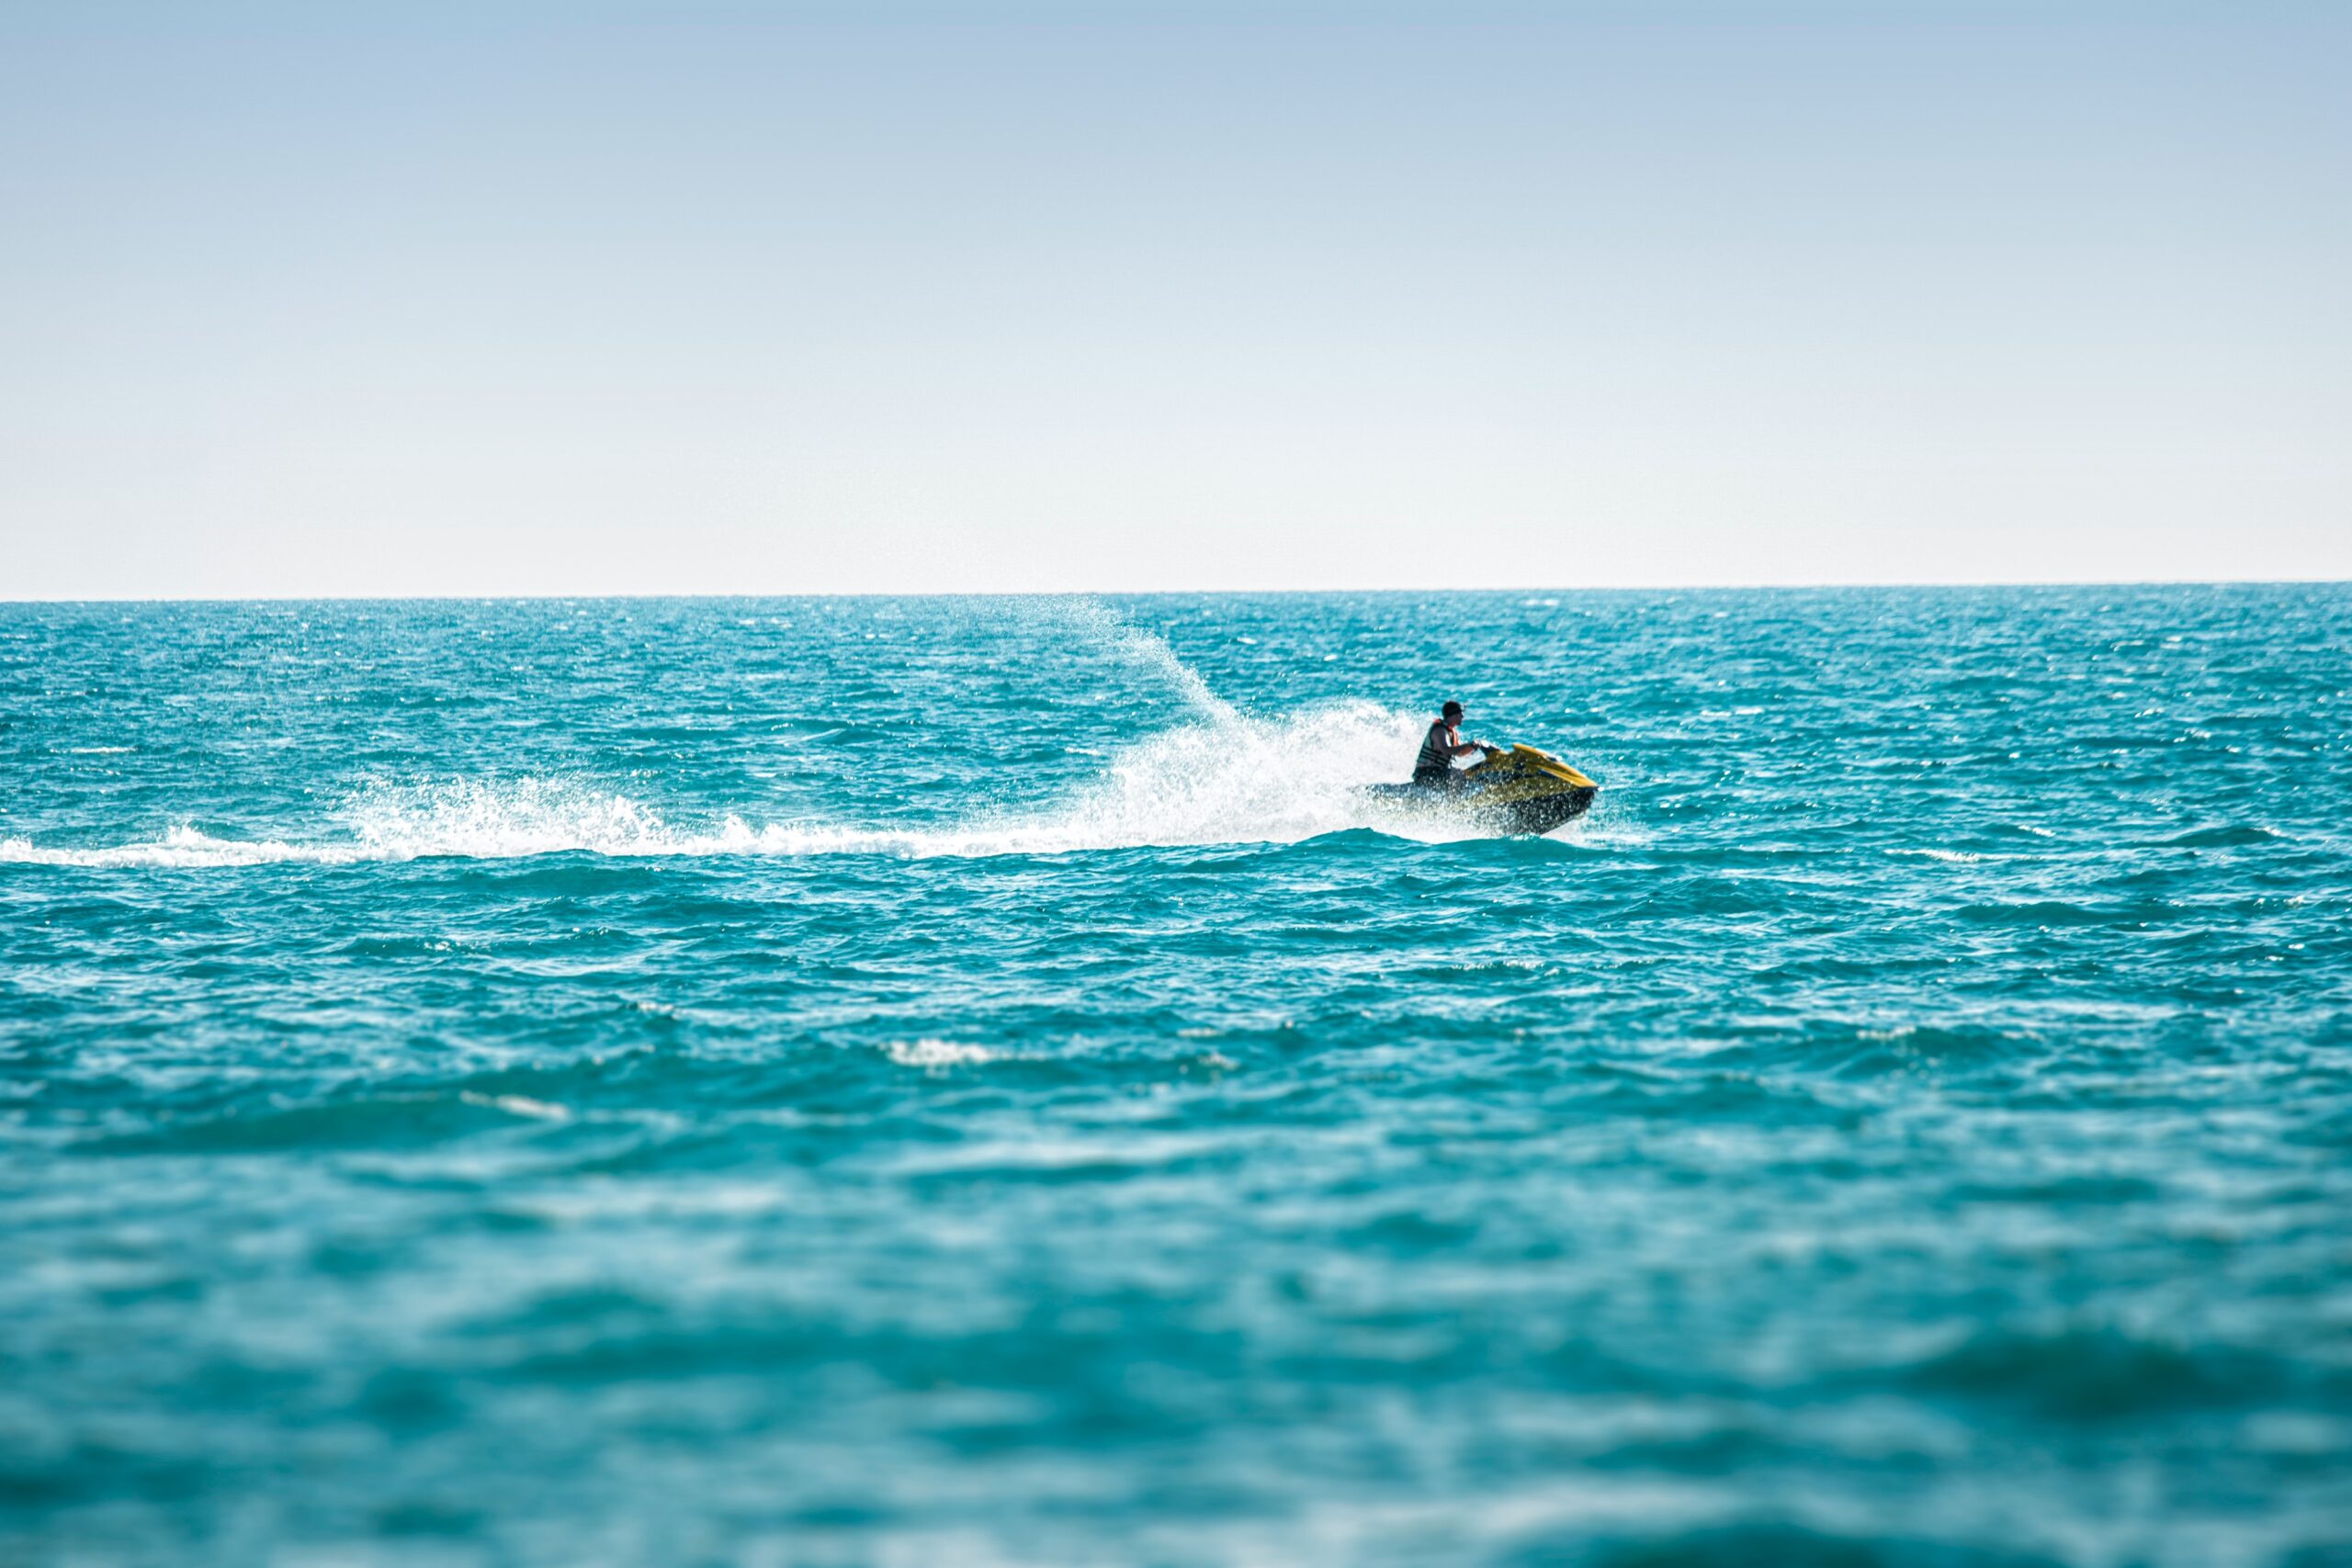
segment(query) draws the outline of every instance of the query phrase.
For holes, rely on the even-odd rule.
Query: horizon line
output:
[[[1737,582],[1372,587],[983,589],[616,592],[530,591],[370,593],[342,592],[224,594],[45,595],[0,598],[0,607],[46,605],[469,603],[580,601],[616,602],[713,601],[774,599],[945,599],[949,598],[1198,597],[1536,593],[1577,594],[1928,591],[1967,592],[1992,589],[2074,589],[2335,587],[2352,585],[2352,578],[2186,578],[2015,579],[1789,582]]]

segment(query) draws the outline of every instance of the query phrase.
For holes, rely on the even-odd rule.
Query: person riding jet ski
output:
[[[1474,754],[1493,755],[1498,750],[1480,739],[1463,742],[1458,730],[1465,711],[1458,701],[1444,702],[1440,717],[1431,723],[1421,745],[1410,779],[1413,784],[1426,788],[1460,789],[1465,776],[1452,766],[1454,759]]]
[[[1418,755],[1410,783],[1365,784],[1360,789],[1377,818],[1411,823],[1453,822],[1484,832],[1540,836],[1584,814],[1600,788],[1594,780],[1551,754],[1522,743],[1501,749],[1475,739],[1464,742],[1458,734],[1464,708],[1451,700],[1430,727]],[[1455,759],[1482,752],[1482,759],[1467,769],[1454,769]]]

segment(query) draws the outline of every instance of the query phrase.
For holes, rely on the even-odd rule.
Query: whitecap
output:
[[[979,1065],[998,1059],[997,1054],[985,1047],[927,1037],[909,1042],[891,1042],[883,1046],[884,1053],[897,1065],[929,1069]]]
[[[527,1119],[560,1122],[571,1120],[571,1111],[561,1106],[519,1095],[491,1095],[471,1091],[462,1091],[459,1098],[464,1103],[498,1110]]]

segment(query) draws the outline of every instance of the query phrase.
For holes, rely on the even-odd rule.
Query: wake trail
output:
[[[0,839],[0,864],[167,869],[378,863],[443,857],[485,860],[582,852],[612,857],[877,855],[908,858],[1042,855],[1163,846],[1289,842],[1363,828],[1433,842],[1477,835],[1457,822],[1423,821],[1375,807],[1362,786],[1398,779],[1420,733],[1420,717],[1369,702],[1337,703],[1261,718],[1227,701],[1162,638],[1093,599],[1049,601],[1046,612],[1127,667],[1161,684],[1183,701],[1185,717],[1169,728],[1115,749],[1099,773],[1046,808],[978,813],[958,823],[903,826],[818,820],[756,823],[749,810],[682,814],[580,778],[538,776],[362,784],[337,813],[341,832],[318,840],[221,838],[184,823],[150,840],[96,847],[42,845],[22,837]]]
[[[1463,836],[1459,830],[1376,816],[1361,786],[1395,778],[1419,728],[1416,717],[1370,703],[1347,703],[1263,719],[1224,706],[1215,718],[1194,718],[1116,750],[1100,773],[1055,805],[1029,812],[986,812],[954,824],[894,826],[815,820],[757,823],[744,811],[684,815],[581,779],[537,776],[363,785],[336,813],[342,832],[319,840],[225,838],[183,824],[151,840],[96,847],[42,845],[22,837],[0,840],[0,863],[107,868],[190,868],[393,862],[433,857],[503,859],[577,852],[616,857],[867,854],[910,858],[1034,854],[1216,843],[1288,842],[1366,826],[1430,840]]]

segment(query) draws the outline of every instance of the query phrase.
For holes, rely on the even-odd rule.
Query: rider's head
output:
[[[1458,723],[1464,716],[1463,705],[1457,701],[1447,701],[1443,705],[1442,712],[1445,721],[1450,724]]]

